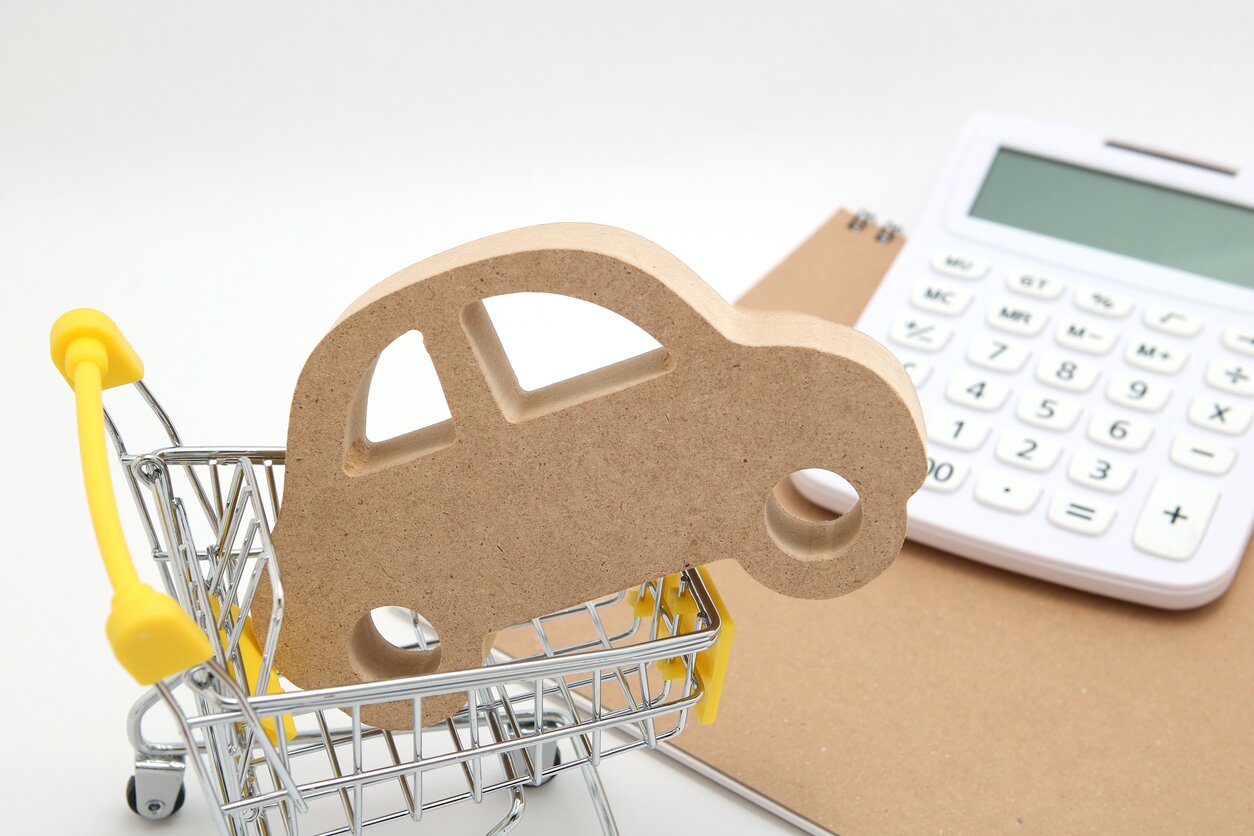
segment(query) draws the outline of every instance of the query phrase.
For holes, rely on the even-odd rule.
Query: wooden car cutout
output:
[[[859,332],[809,316],[736,310],[669,253],[636,235],[598,225],[560,224],[522,229],[476,241],[409,267],[371,289],[348,309],[312,353],[299,378],[291,409],[283,502],[273,535],[285,593],[277,663],[284,676],[304,689],[478,667],[494,631],[694,566],[731,557],[768,588],[796,598],[829,598],[860,588],[890,565],[905,538],[907,500],[921,485],[926,469],[921,411],[907,374],[887,350]],[[656,351],[533,391],[521,390],[483,304],[485,297],[528,291],[563,294],[603,306],[638,324],[662,345]],[[449,405],[452,419],[382,443],[366,440],[365,405],[374,366],[384,348],[411,329],[421,331]],[[854,510],[832,522],[801,521],[779,506],[772,489],[792,473],[811,466],[835,471],[860,494]],[[439,648],[423,653],[394,646],[379,634],[369,613],[387,605],[420,613],[439,632]],[[411,706],[397,703],[363,714],[370,724],[395,729],[412,726]],[[460,697],[425,699],[424,722],[437,722],[460,708]],[[266,629],[270,593],[261,589],[259,627]]]

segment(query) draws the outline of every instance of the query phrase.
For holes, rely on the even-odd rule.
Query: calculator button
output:
[[[927,460],[928,468],[923,488],[942,493],[951,493],[955,491],[962,485],[970,471],[970,466],[959,462],[928,456]]]
[[[1156,341],[1152,340],[1133,340],[1128,343],[1125,353],[1125,360],[1130,364],[1139,368],[1164,374],[1174,374],[1180,371],[1188,358],[1188,352],[1175,345]]]
[[[988,271],[988,262],[958,253],[950,251],[943,251],[933,254],[931,261],[931,266],[934,271],[951,276],[969,279],[981,279]]]
[[[1254,329],[1230,327],[1224,330],[1222,337],[1222,343],[1228,349],[1245,354],[1254,355]]]
[[[1151,423],[1137,419],[1126,418],[1108,410],[1099,410],[1090,421],[1088,428],[1088,438],[1096,443],[1117,449],[1134,452],[1142,450],[1148,443],[1153,434],[1154,428]]]
[[[909,358],[900,358],[903,367],[907,373],[916,389],[921,388],[929,377],[933,369],[932,364],[925,361]]]
[[[985,411],[994,411],[1000,408],[1010,395],[1010,387],[1002,381],[971,372],[959,371],[954,373],[946,390],[946,395],[949,400],[960,405]]]
[[[948,286],[944,284],[932,282],[919,282],[910,301],[915,307],[932,312],[947,315],[955,316],[964,312],[970,303],[973,295],[969,290]]]
[[[1058,279],[1030,271],[1011,271],[1008,277],[1007,284],[1012,291],[1037,298],[1049,300],[1058,298],[1065,291],[1065,283]]]
[[[1179,466],[1211,475],[1222,475],[1228,472],[1236,460],[1237,452],[1234,448],[1198,436],[1180,435],[1173,440],[1170,456],[1172,462]]]
[[[1006,434],[1000,438],[995,451],[996,459],[1016,467],[1038,472],[1048,471],[1054,466],[1062,451],[1061,445],[1047,438],[1018,434]]]
[[[1036,369],[1036,379],[1042,383],[1069,391],[1084,392],[1092,388],[1100,373],[1100,368],[1097,364],[1071,358],[1056,352],[1047,352],[1041,358]]]
[[[1174,477],[1165,476],[1158,479],[1141,513],[1133,534],[1133,543],[1139,549],[1156,556],[1177,560],[1187,560],[1195,554],[1200,544],[1219,498],[1219,492],[1208,485]]]
[[[1190,403],[1188,419],[1197,426],[1226,434],[1237,435],[1244,433],[1248,427],[1254,414],[1249,407],[1230,401],[1197,396]]]
[[[1109,493],[1120,493],[1127,489],[1136,471],[1132,465],[1120,460],[1084,452],[1074,454],[1069,463],[1067,474],[1071,481],[1081,486]]]
[[[1034,336],[1040,333],[1048,322],[1048,313],[1041,309],[1009,300],[999,300],[990,307],[987,314],[987,321],[990,326],[1006,332],[1022,336]]]
[[[1118,336],[1116,331],[1103,325],[1078,319],[1067,319],[1060,323],[1055,336],[1056,342],[1063,347],[1091,354],[1105,354],[1114,346]]]
[[[1223,359],[1214,359],[1209,365],[1205,377],[1207,384],[1223,391],[1245,396],[1254,395],[1254,365],[1244,364]]]
[[[1075,298],[1075,305],[1085,311],[1111,317],[1118,318],[1126,316],[1132,309],[1133,305],[1131,298],[1106,291],[1090,288],[1082,288],[1077,291]]]
[[[1015,513],[1026,513],[1034,506],[1041,493],[1038,478],[1024,478],[1004,473],[989,471],[981,474],[976,485],[975,496],[978,501],[997,509]]]
[[[1026,394],[1020,399],[1016,411],[1016,417],[1023,422],[1042,428],[1062,432],[1068,430],[1074,425],[1081,412],[1080,403],[1039,391]]]
[[[1078,533],[1093,536],[1104,534],[1114,519],[1115,507],[1104,502],[1091,499],[1085,496],[1069,493],[1058,493],[1052,498],[1048,512],[1050,522],[1062,528]]]
[[[1125,373],[1120,373],[1113,376],[1106,390],[1106,397],[1115,404],[1145,412],[1159,412],[1170,398],[1172,391],[1168,385],[1160,380],[1149,380],[1144,377]]]
[[[972,364],[991,370],[1009,373],[1017,372],[1026,362],[1030,353],[1026,347],[988,336],[977,336],[972,341],[965,358]]]
[[[1145,325],[1156,330],[1176,336],[1185,337],[1192,337],[1200,333],[1203,327],[1203,320],[1199,317],[1170,308],[1159,306],[1149,306],[1144,310],[1143,319]]]
[[[928,440],[935,444],[965,451],[973,451],[981,447],[991,430],[990,423],[964,415],[943,410],[935,410],[929,414],[927,421]]]
[[[947,344],[953,333],[953,329],[949,326],[926,318],[906,315],[897,317],[894,321],[889,333],[890,339],[898,344],[926,351],[939,351]]]

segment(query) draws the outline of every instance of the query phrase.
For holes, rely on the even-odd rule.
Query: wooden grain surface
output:
[[[290,416],[283,505],[273,535],[286,597],[276,665],[298,687],[313,688],[479,666],[490,635],[512,624],[632,587],[656,577],[733,555],[756,581],[790,597],[823,598],[845,594],[878,576],[897,554],[904,537],[906,500],[922,483],[925,467],[921,412],[904,369],[882,346],[852,330],[809,315],[736,310],[663,249],[619,229],[560,223],[520,230],[477,241],[408,268],[370,290],[349,308],[310,356],[297,384]],[[660,350],[532,392],[520,389],[481,300],[515,292],[549,292],[585,299],[629,318],[661,343]],[[421,331],[451,410],[452,420],[380,444],[365,439],[364,418],[371,374],[381,350],[409,330]],[[860,491],[860,510],[835,521],[806,521],[781,510],[771,490],[790,473],[820,466],[843,474]],[[368,614],[386,605],[420,612],[440,635],[439,649],[423,653],[396,648],[379,635]],[[405,728],[413,721],[408,703],[366,707],[362,718],[384,728]],[[464,702],[456,695],[424,699],[424,722],[438,722]]]

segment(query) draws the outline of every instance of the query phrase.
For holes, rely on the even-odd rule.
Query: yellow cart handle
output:
[[[212,658],[210,641],[189,615],[171,598],[139,580],[123,535],[109,472],[103,413],[102,390],[141,380],[144,371],[140,358],[108,315],[93,309],[76,309],[63,314],[52,326],[50,340],[52,361],[74,390],[81,458],[89,509],[105,568],[114,592],[105,631],[116,657],[131,676],[143,685],[151,684]]]

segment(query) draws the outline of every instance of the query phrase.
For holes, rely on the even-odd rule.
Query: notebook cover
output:
[[[691,755],[829,830],[845,834],[992,833],[1248,833],[1254,822],[1254,583],[1249,567],[1240,570],[1230,591],[1207,607],[1185,612],[1160,611],[1058,587],[907,542],[899,559],[873,583],[851,595],[825,602],[794,600],[770,593],[728,560],[714,565],[714,575],[738,628],[718,721],[708,728],[692,724],[674,742]],[[877,243],[878,226],[850,230],[851,214],[841,211],[741,300],[746,307],[801,310],[850,324],[857,316],[903,242]],[[793,506],[801,515],[824,513],[794,494]]]

